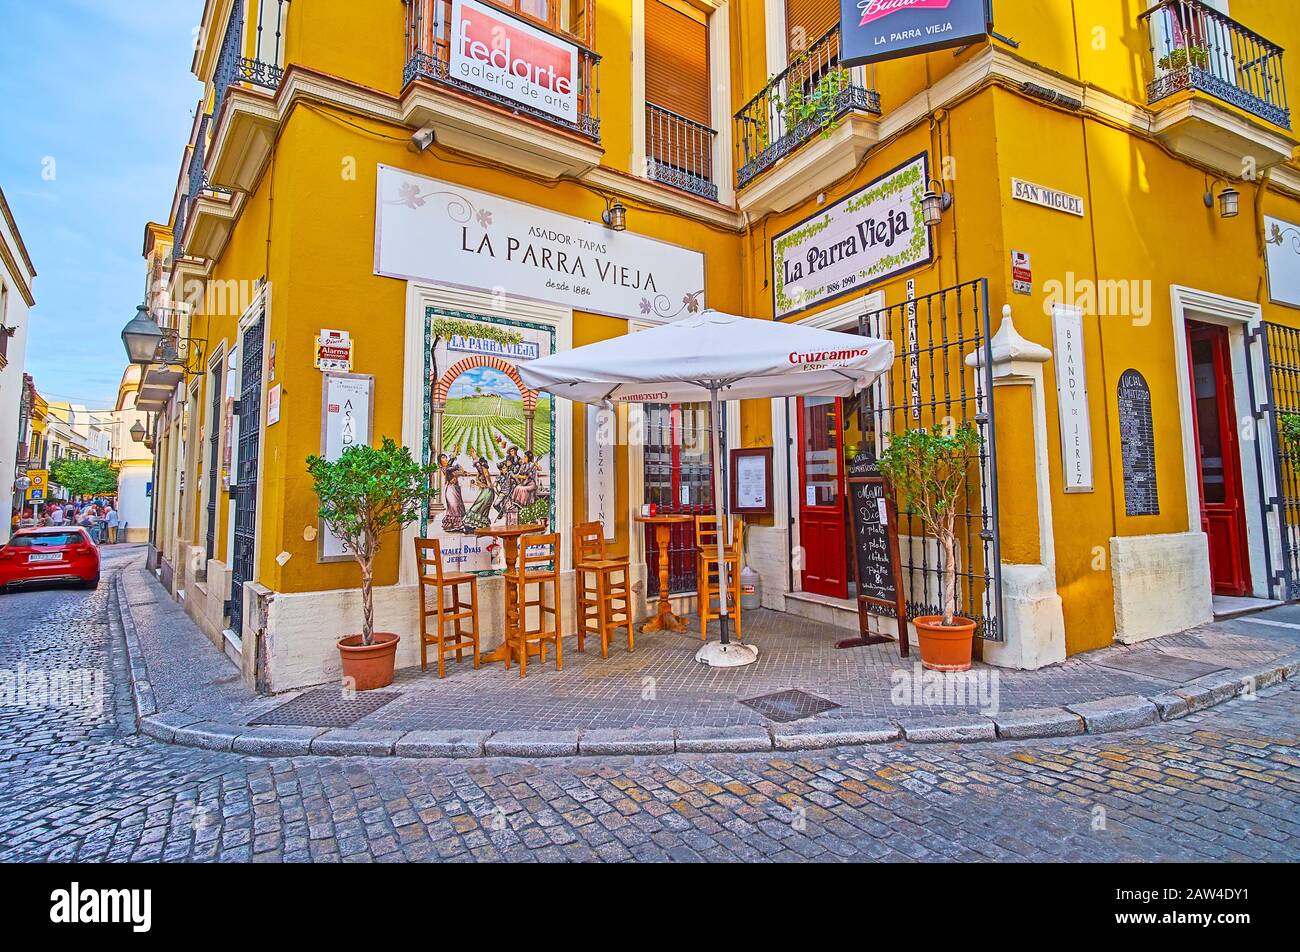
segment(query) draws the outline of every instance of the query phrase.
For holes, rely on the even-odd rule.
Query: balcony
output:
[[[1243,175],[1243,157],[1250,155],[1261,168],[1288,160],[1296,144],[1290,133],[1290,114],[1283,77],[1282,48],[1198,0],[1163,0],[1139,17],[1150,33],[1148,100],[1154,112],[1152,131],[1174,153],[1212,167],[1233,179]]]
[[[492,11],[504,23],[551,36],[556,44],[576,49],[575,102],[567,119],[561,111],[522,102],[452,75],[452,0],[406,0],[406,60],[403,77],[402,115],[407,124],[417,128],[432,127],[437,141],[453,149],[480,156],[550,178],[581,173],[598,164],[601,156],[598,99],[598,55],[571,37],[513,17],[506,9]]]
[[[1283,48],[1198,0],[1165,0],[1140,16],[1149,26],[1153,77],[1148,86],[1148,101],[1153,105],[1186,90],[1200,91],[1280,127],[1290,129],[1290,118],[1283,73]]]
[[[255,187],[269,158],[275,138],[277,119],[271,95],[279,89],[284,76],[285,30],[290,0],[252,0],[254,9],[245,14],[251,0],[235,0],[213,74],[213,121],[217,123],[212,141],[208,172],[211,182],[227,190],[249,192]]]
[[[646,143],[646,175],[650,179],[712,201],[718,200],[718,186],[713,180],[713,155],[715,130],[651,103],[646,103],[645,127]]]
[[[179,202],[173,232],[175,237],[174,252],[177,258],[184,257],[214,259],[222,250],[233,223],[233,212],[227,213],[232,204],[230,190],[211,185],[205,166],[210,116],[202,116],[189,154],[188,163],[183,181],[187,189]]]
[[[737,182],[742,208],[781,211],[803,196],[789,192],[795,178],[804,179],[799,191],[806,195],[857,166],[868,149],[878,140],[876,121],[881,113],[879,94],[865,83],[863,69],[839,66],[840,37],[837,25],[804,52],[735,115]],[[768,174],[797,152],[816,153],[799,156],[798,173]]]

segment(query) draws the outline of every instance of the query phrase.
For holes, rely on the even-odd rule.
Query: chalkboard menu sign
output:
[[[886,481],[880,472],[876,458],[860,454],[848,465],[846,482],[850,516],[854,567],[857,583],[860,631],[860,638],[840,643],[839,648],[884,642],[886,638],[868,633],[868,616],[873,615],[897,618],[899,626],[899,648],[901,657],[909,654],[906,632],[906,602],[902,593],[896,512]]]
[[[1157,484],[1151,393],[1148,385],[1141,373],[1130,368],[1121,375],[1118,385],[1118,405],[1126,512],[1128,516],[1158,515],[1160,511]]]

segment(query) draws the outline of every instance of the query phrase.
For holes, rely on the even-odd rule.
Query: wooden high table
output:
[[[691,522],[693,517],[686,515],[676,515],[667,514],[654,516],[634,516],[636,522],[654,526],[658,551],[659,598],[656,615],[643,624],[641,629],[642,633],[660,631],[684,632],[688,624],[672,612],[669,589],[669,558],[670,532],[673,525]]]
[[[514,584],[511,579],[518,571],[520,547],[519,541],[522,536],[545,532],[548,527],[546,522],[513,526],[489,526],[474,531],[478,538],[502,538],[505,568],[504,573],[505,625],[504,637],[501,646],[480,657],[481,662],[505,662],[510,656],[512,636],[517,635],[525,623],[523,615],[523,586]]]

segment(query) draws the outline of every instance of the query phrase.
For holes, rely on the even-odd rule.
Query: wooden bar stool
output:
[[[510,666],[512,654],[519,659],[521,678],[526,676],[529,654],[536,654],[545,663],[547,643],[555,645],[556,671],[562,670],[562,633],[560,591],[560,568],[561,550],[559,533],[521,536],[518,569],[513,582],[514,595],[518,600],[519,622],[512,634],[506,665]],[[536,625],[529,625],[529,609],[536,609]],[[531,586],[536,586],[535,598],[530,597]]]
[[[697,592],[702,640],[707,640],[707,625],[710,619],[720,618],[721,602],[719,596],[720,573],[718,566],[717,546],[718,518],[712,515],[702,515],[695,518],[695,539],[697,547]],[[740,602],[740,572],[743,530],[743,520],[733,516],[731,544],[724,543],[723,557],[727,566],[729,595],[728,614],[733,621],[736,639],[742,642]]]
[[[427,670],[429,645],[436,645],[438,677],[445,678],[445,657],[453,652],[458,662],[463,660],[466,649],[472,652],[473,668],[478,669],[480,659],[477,602],[477,577],[471,573],[443,571],[440,540],[416,538],[415,543],[419,578],[420,644],[422,670]],[[426,593],[428,587],[433,588],[433,608],[428,607]],[[430,616],[436,616],[435,627],[431,633],[428,624]],[[467,602],[463,598],[461,587],[468,585]],[[449,591],[451,600],[449,605],[443,595]],[[452,632],[445,629],[448,622],[453,625]],[[467,620],[471,624],[468,630],[464,627]]]
[[[574,526],[575,590],[578,651],[585,652],[585,636],[590,635],[600,638],[602,658],[607,658],[609,641],[617,627],[627,628],[628,650],[635,651],[634,628],[631,622],[629,558],[609,555],[605,552],[604,526],[599,522],[588,522]]]

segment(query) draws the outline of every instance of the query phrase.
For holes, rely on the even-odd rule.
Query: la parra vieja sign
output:
[[[836,297],[866,289],[871,284],[932,261],[933,255],[930,232],[923,222],[921,203],[929,179],[928,156],[923,153],[773,238],[774,310],[777,319],[785,319],[798,312]]]
[[[972,43],[988,35],[992,28],[991,0],[841,0],[841,64],[847,66],[860,65]]]

